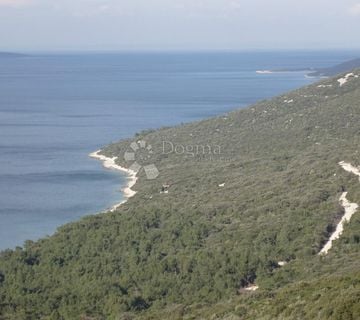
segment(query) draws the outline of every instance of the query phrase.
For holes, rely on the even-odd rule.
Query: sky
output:
[[[60,50],[90,51],[187,50],[215,50],[290,49],[360,49],[360,0],[0,0],[0,51],[33,50],[55,51]]]

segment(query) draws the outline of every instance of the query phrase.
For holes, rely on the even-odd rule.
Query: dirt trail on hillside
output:
[[[344,226],[345,223],[350,221],[352,216],[354,215],[357,210],[359,206],[357,203],[351,203],[346,197],[348,192],[343,192],[340,198],[340,204],[344,207],[345,212],[342,218],[336,227],[336,229],[319,253],[319,255],[326,255],[332,247],[333,241],[339,238],[343,232]],[[360,182],[360,172],[359,168],[355,167],[348,163],[343,161],[338,164],[346,171],[352,173],[358,176]]]

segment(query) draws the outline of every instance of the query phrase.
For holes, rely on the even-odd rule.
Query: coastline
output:
[[[116,164],[116,161],[117,157],[110,158],[100,154],[102,150],[98,150],[94,152],[89,154],[90,157],[99,160],[103,162],[103,167],[107,169],[116,170],[121,171],[127,174],[127,184],[125,188],[121,189],[122,192],[125,199],[118,203],[112,206],[108,211],[113,212],[117,209],[123,204],[127,202],[128,199],[134,196],[137,192],[131,189],[136,183],[138,178],[136,177],[137,173],[137,172],[133,171],[133,170],[122,167],[121,166]]]
[[[306,73],[305,77],[312,78],[318,78],[318,76],[310,76],[308,75],[315,71],[311,69],[275,69],[273,70],[267,69],[263,70],[256,70],[255,72],[258,74],[270,74],[289,73]]]

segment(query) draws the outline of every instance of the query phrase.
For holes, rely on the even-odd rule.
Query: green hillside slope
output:
[[[342,160],[360,166],[360,77],[355,77],[360,71],[356,71],[342,86],[338,76],[267,101],[205,121],[140,133],[134,138],[108,146],[102,151],[105,155],[118,158],[119,165],[129,167],[133,161],[125,161],[124,154],[131,151],[130,144],[141,139],[152,146],[152,154],[146,151],[136,157],[141,165],[155,164],[160,174],[156,179],[148,180],[143,169],[138,173],[139,179],[134,188],[138,193],[116,211],[88,217],[60,228],[54,236],[37,242],[27,242],[24,249],[2,252],[0,260],[0,318],[5,319],[319,319],[360,319],[360,279],[360,214],[356,213],[326,257],[317,255],[344,213],[338,199],[345,189],[351,202],[360,203],[360,183],[357,177],[343,170],[338,163]],[[260,288],[252,293],[244,289],[254,283]],[[287,265],[280,267],[278,261],[286,261]]]

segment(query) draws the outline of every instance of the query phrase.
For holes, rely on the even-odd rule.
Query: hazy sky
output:
[[[360,0],[0,0],[0,50],[169,50],[205,50],[209,49],[222,50],[265,49],[286,48],[290,49],[301,48],[307,49],[320,48],[360,48]]]

